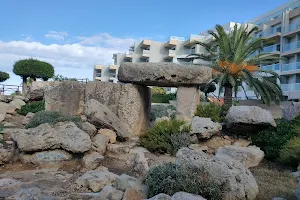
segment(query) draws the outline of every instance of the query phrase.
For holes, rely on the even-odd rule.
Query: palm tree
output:
[[[253,89],[257,97],[261,97],[264,102],[269,105],[271,101],[278,103],[282,100],[282,92],[280,87],[276,84],[276,80],[279,79],[278,74],[273,71],[263,70],[259,67],[262,64],[271,64],[280,60],[281,58],[270,53],[259,53],[255,55],[257,52],[261,52],[263,44],[266,44],[266,40],[262,38],[253,38],[253,33],[259,29],[256,27],[250,28],[247,26],[239,26],[236,24],[231,32],[226,32],[220,24],[215,26],[216,31],[209,31],[209,34],[214,38],[210,43],[195,42],[205,48],[206,53],[202,54],[193,54],[188,56],[187,59],[192,60],[197,59],[201,59],[206,62],[208,66],[212,68],[213,78],[207,85],[218,82],[219,88],[219,96],[221,90],[224,89],[224,104],[231,106],[232,104],[232,95],[237,94],[238,86],[243,87],[242,82],[244,82],[252,89]]]

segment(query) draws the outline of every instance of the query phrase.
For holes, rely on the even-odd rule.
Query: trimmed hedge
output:
[[[176,100],[176,94],[174,93],[171,93],[167,94],[152,94],[152,103],[169,103],[170,100]]]

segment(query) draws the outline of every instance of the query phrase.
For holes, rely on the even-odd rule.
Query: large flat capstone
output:
[[[127,83],[136,83],[149,86],[174,87],[188,85],[201,85],[208,82],[212,78],[211,68],[204,66],[199,65],[191,66],[185,66],[174,63],[122,63],[119,69],[118,73],[118,77],[119,81]]]

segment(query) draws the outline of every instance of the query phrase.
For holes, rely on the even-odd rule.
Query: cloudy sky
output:
[[[212,0],[208,1],[196,0],[153,0],[149,1],[145,0],[84,0],[53,0],[49,1],[33,0],[2,0],[0,4],[0,70],[10,73],[11,78],[3,83],[8,84],[20,85],[21,79],[13,74],[12,69],[15,61],[26,58],[35,58],[49,62],[55,67],[55,73],[70,77],[92,79],[92,69],[95,64],[112,64],[112,53],[124,52],[136,41],[147,39],[166,41],[170,35],[184,37],[192,33],[197,34],[210,28],[217,24],[224,24],[230,21],[243,22],[251,19],[265,12],[286,2],[285,0],[253,0],[249,1],[243,0]]]

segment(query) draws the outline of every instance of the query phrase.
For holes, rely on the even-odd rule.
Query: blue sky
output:
[[[197,34],[210,28],[217,24],[224,24],[230,21],[243,22],[251,19],[283,4],[287,0],[212,0],[208,1],[202,0],[153,0],[149,1],[135,0],[72,0],[53,0],[49,1],[37,0],[9,0],[0,2],[0,70],[12,72],[12,67],[15,60],[29,57],[33,57],[47,61],[54,65],[56,73],[71,77],[82,78],[92,78],[93,64],[107,64],[112,62],[112,54],[116,52],[124,52],[136,40],[147,38],[164,41],[170,36],[187,36],[192,33]],[[10,73],[12,78],[4,84],[20,84],[19,78]]]

